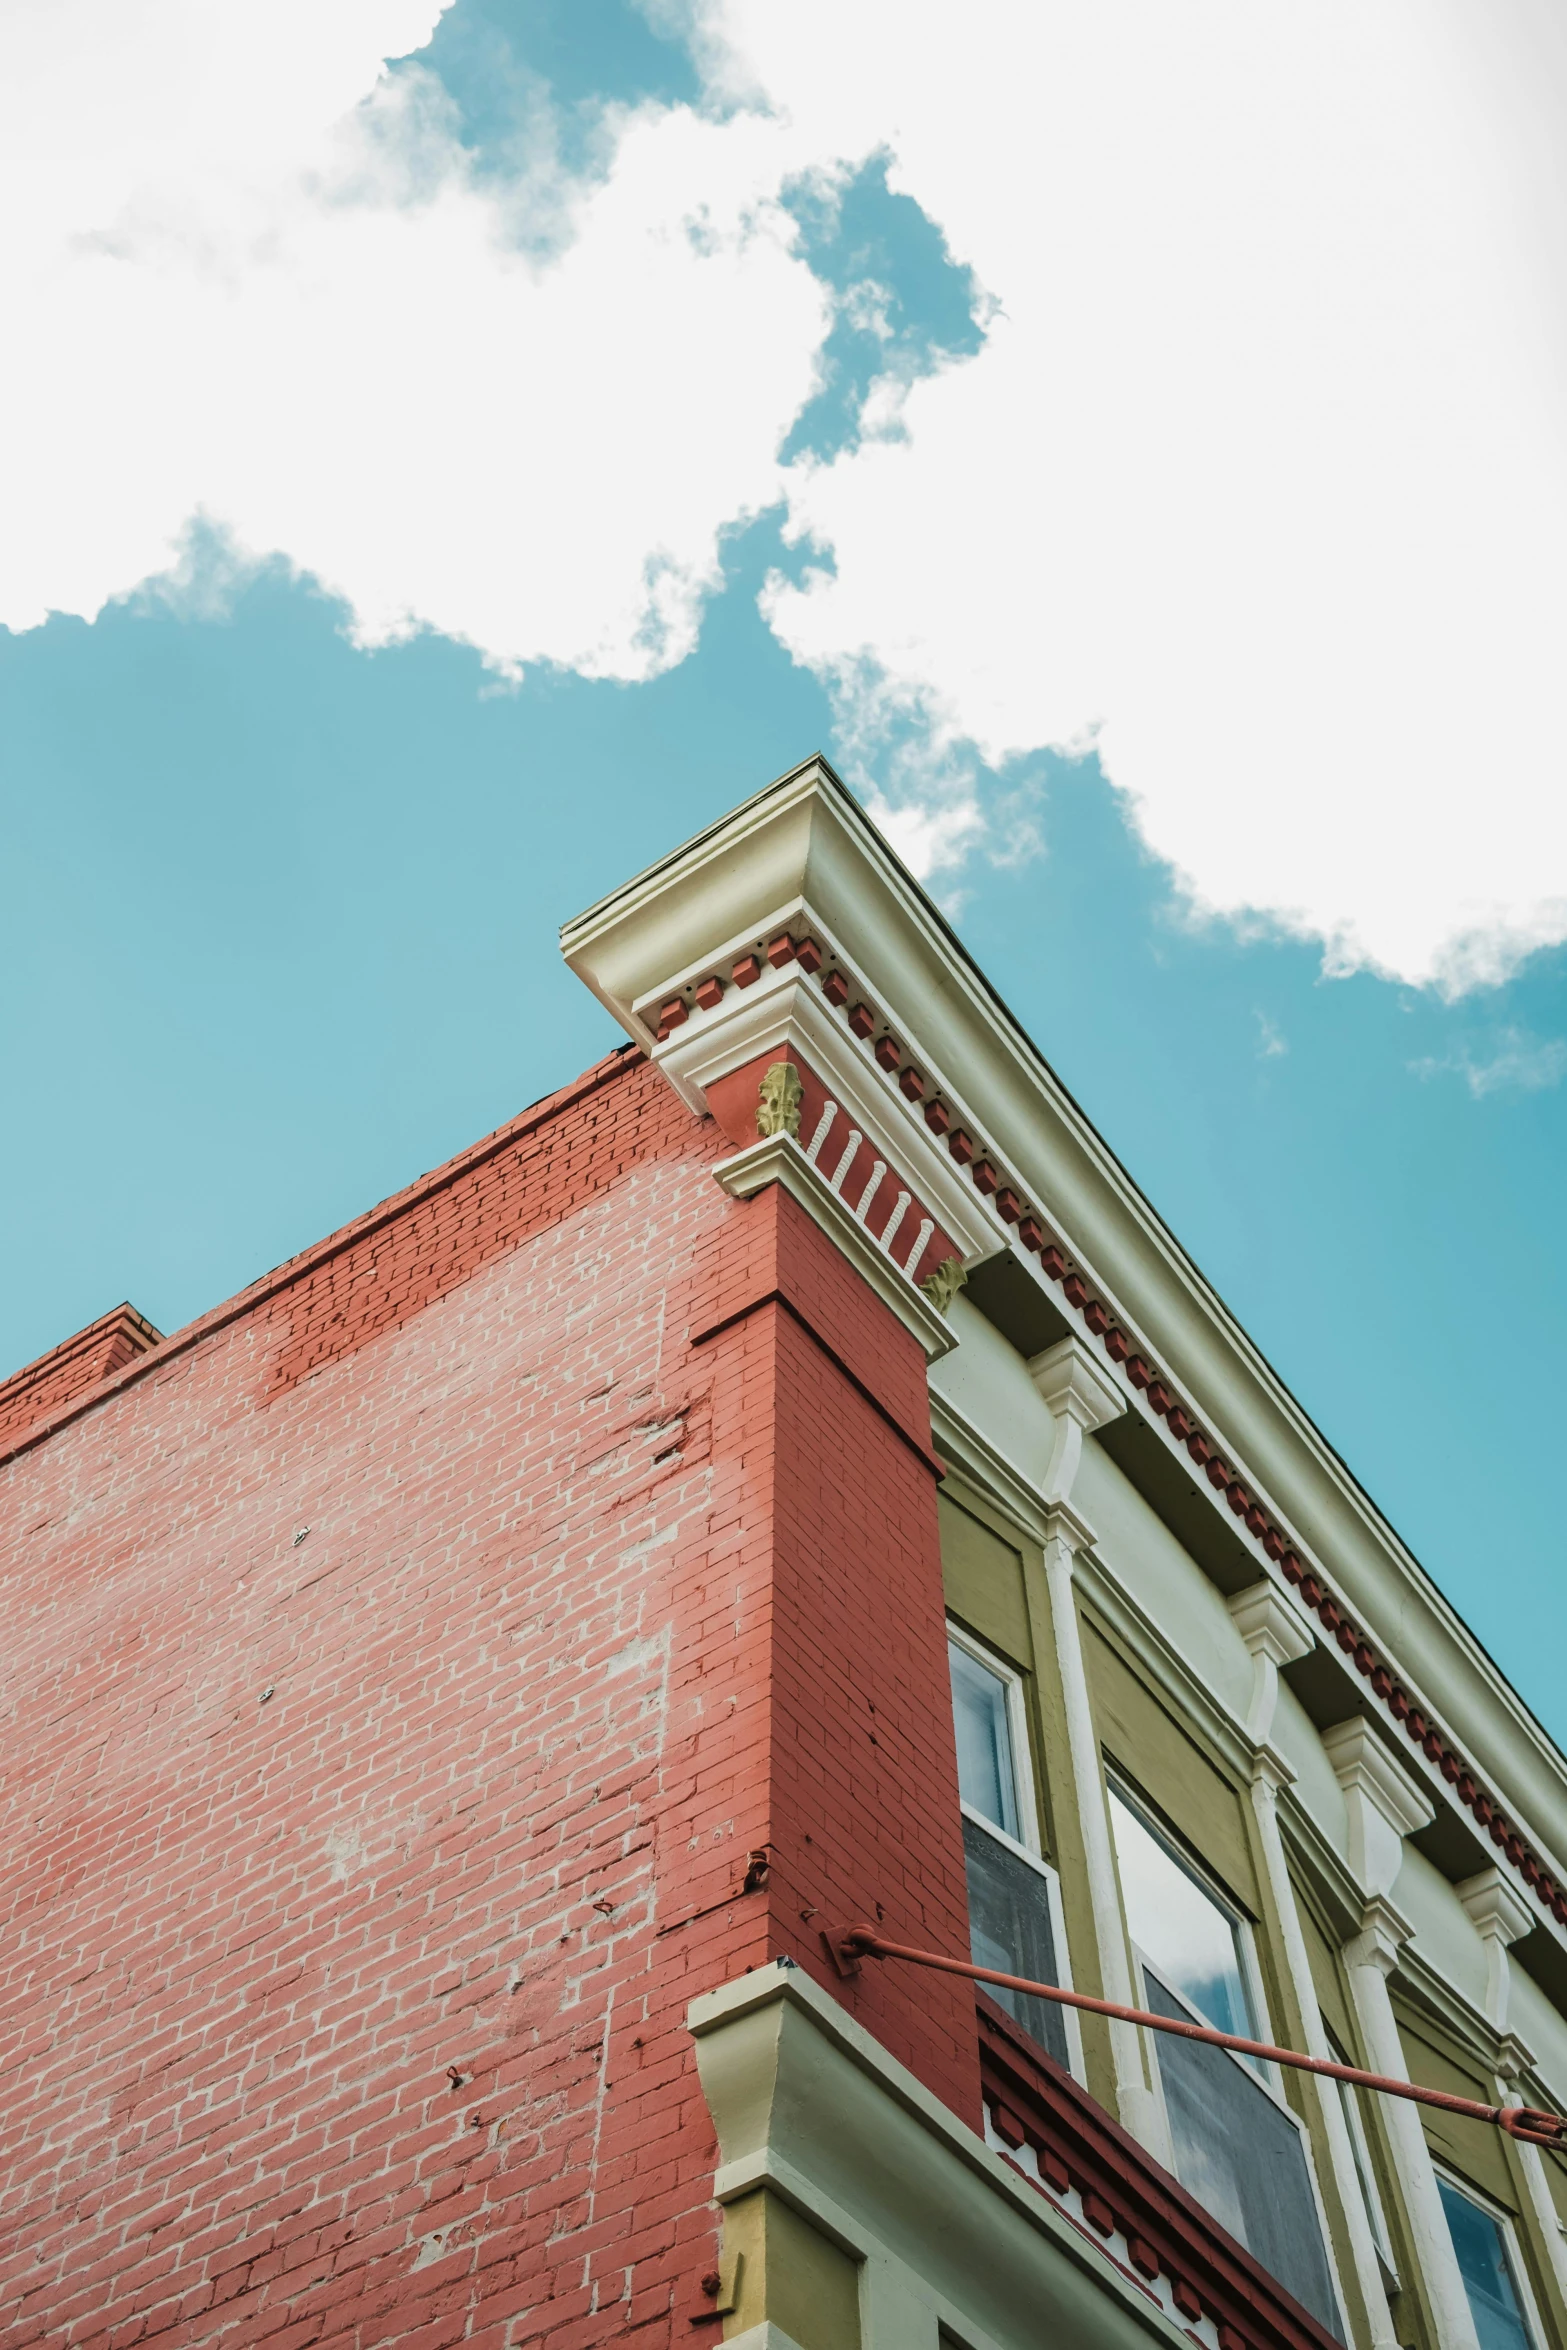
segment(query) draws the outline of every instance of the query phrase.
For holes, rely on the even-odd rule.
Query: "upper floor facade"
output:
[[[1562,2109],[1567,2096],[1567,1883],[1559,1853],[1567,1764],[1159,1220],[940,918],[829,775],[815,764],[780,783],[564,933],[565,953],[693,1106],[721,1108],[768,1073],[757,1138],[719,1173],[736,1192],[777,1179],[837,1238],[919,1337],[927,1355],[972,1948],[978,1962],[1490,2103]],[[1012,2019],[1330,2335],[1360,2345],[1539,2350],[1567,2328],[1567,2169],[1561,2157],[1474,2121],[1001,1992]],[[1089,2174],[1074,2179],[1069,2118],[1025,2115],[996,2043],[986,2060],[987,2140],[1081,2224]],[[1137,2271],[1123,2225],[1106,2240]]]

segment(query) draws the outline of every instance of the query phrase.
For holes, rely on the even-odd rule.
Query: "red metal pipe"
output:
[[[822,1934],[831,1959],[841,1973],[853,1974],[861,1957],[896,1958],[1150,2029],[1172,2034],[1486,2122],[1530,2143],[1559,2148],[1567,2146],[1567,2120],[1534,2108],[1492,2106],[1373,2073],[1329,2059],[1320,2059],[1193,2023],[1126,2006],[884,1940],[872,1926],[860,1924]]]

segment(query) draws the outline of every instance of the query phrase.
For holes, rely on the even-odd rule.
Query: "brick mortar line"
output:
[[[624,1046],[584,1075],[458,1156],[277,1268],[67,1403],[0,1446],[1,1468],[153,1370],[158,1369],[312,1273],[361,1240],[454,1183],[554,1117],[601,1089],[634,1064]]]
[[[911,1434],[848,1364],[813,1323],[791,1301],[779,1288],[774,1287],[710,1326],[692,1334],[690,1342],[693,1347],[706,1344],[750,1318],[765,1305],[774,1304],[785,1312],[939,1482],[945,1479],[946,1472],[936,1455]]]

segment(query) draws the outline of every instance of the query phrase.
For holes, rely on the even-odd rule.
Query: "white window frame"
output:
[[[1025,1857],[1038,1860],[1042,1850],[1032,1768],[1022,1769],[1022,1763],[1031,1763],[1032,1752],[1022,1675],[948,1616],[948,1639],[1003,1683],[1006,1695],[1008,1728],[1012,1751],[1014,1801],[1022,1834],[1021,1847]],[[1014,1841],[976,1810],[972,1815],[1010,1846]]]
[[[1433,2169],[1438,2177],[1495,2223],[1500,2231],[1511,2278],[1518,2300],[1526,2337],[1533,2350],[1540,2350],[1551,2338],[1545,2331],[1519,2244],[1519,2229],[1516,2215],[1503,2207],[1450,2166],[1433,2157]]]
[[[1024,1683],[1020,1673],[948,1616],[948,1638],[1003,1683],[1006,1693],[1014,1799],[1023,1840],[1011,1836],[972,1804],[960,1798],[960,1812],[1038,1875],[1044,1882],[1060,1989],[1074,1989],[1059,1875],[1042,1854]],[[1068,2005],[1061,2008],[1070,2073],[1080,2085],[1087,2085],[1078,2011]]]
[[[1106,1768],[1105,1785],[1172,1856],[1236,1929],[1236,1945],[1243,1984],[1253,2018],[1250,2037],[1268,2042],[1272,2035],[1254,1941],[1254,1926],[1201,1863],[1161,1821],[1152,1808],[1119,1773]],[[1340,2323],[1347,2328],[1346,2306],[1336,2249],[1323,2202],[1309,2130],[1283,2094],[1279,2067],[1270,2061],[1247,2059],[1230,2050],[1219,2050],[1272,2100],[1300,2139],[1331,2286],[1338,2305]],[[1152,1970],[1163,1989],[1195,2023],[1217,2029],[1163,1974],[1132,1937],[1122,1892],[1122,1916],[1144,2006],[1149,2006],[1145,1975]],[[1161,2065],[1156,2060],[1151,2068],[1167,2143],[1173,2145]]]
[[[1390,2296],[1402,2287],[1373,2160],[1371,2142],[1359,2089],[1352,2083],[1336,2081],[1332,2084],[1337,2093],[1372,2241],[1383,2278],[1384,2287]],[[1336,2061],[1348,2064],[1355,2062],[1330,2032],[1326,2032],[1328,2049]]]

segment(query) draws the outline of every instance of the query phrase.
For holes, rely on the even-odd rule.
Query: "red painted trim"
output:
[[[1037,2149],[1042,2171],[1065,2172],[1087,2206],[1094,2196],[1107,2207],[1129,2244],[1137,2239],[1140,2268],[1151,2257],[1171,2280],[1179,2304],[1183,2290],[1222,2327],[1232,2326],[1243,2342],[1265,2350],[1342,2350],[1342,2346],[1062,2068],[1033,2042],[981,1991],[976,1994],[980,2037],[982,2087],[987,2103],[1003,2105],[1022,2126],[1026,2140]]]

